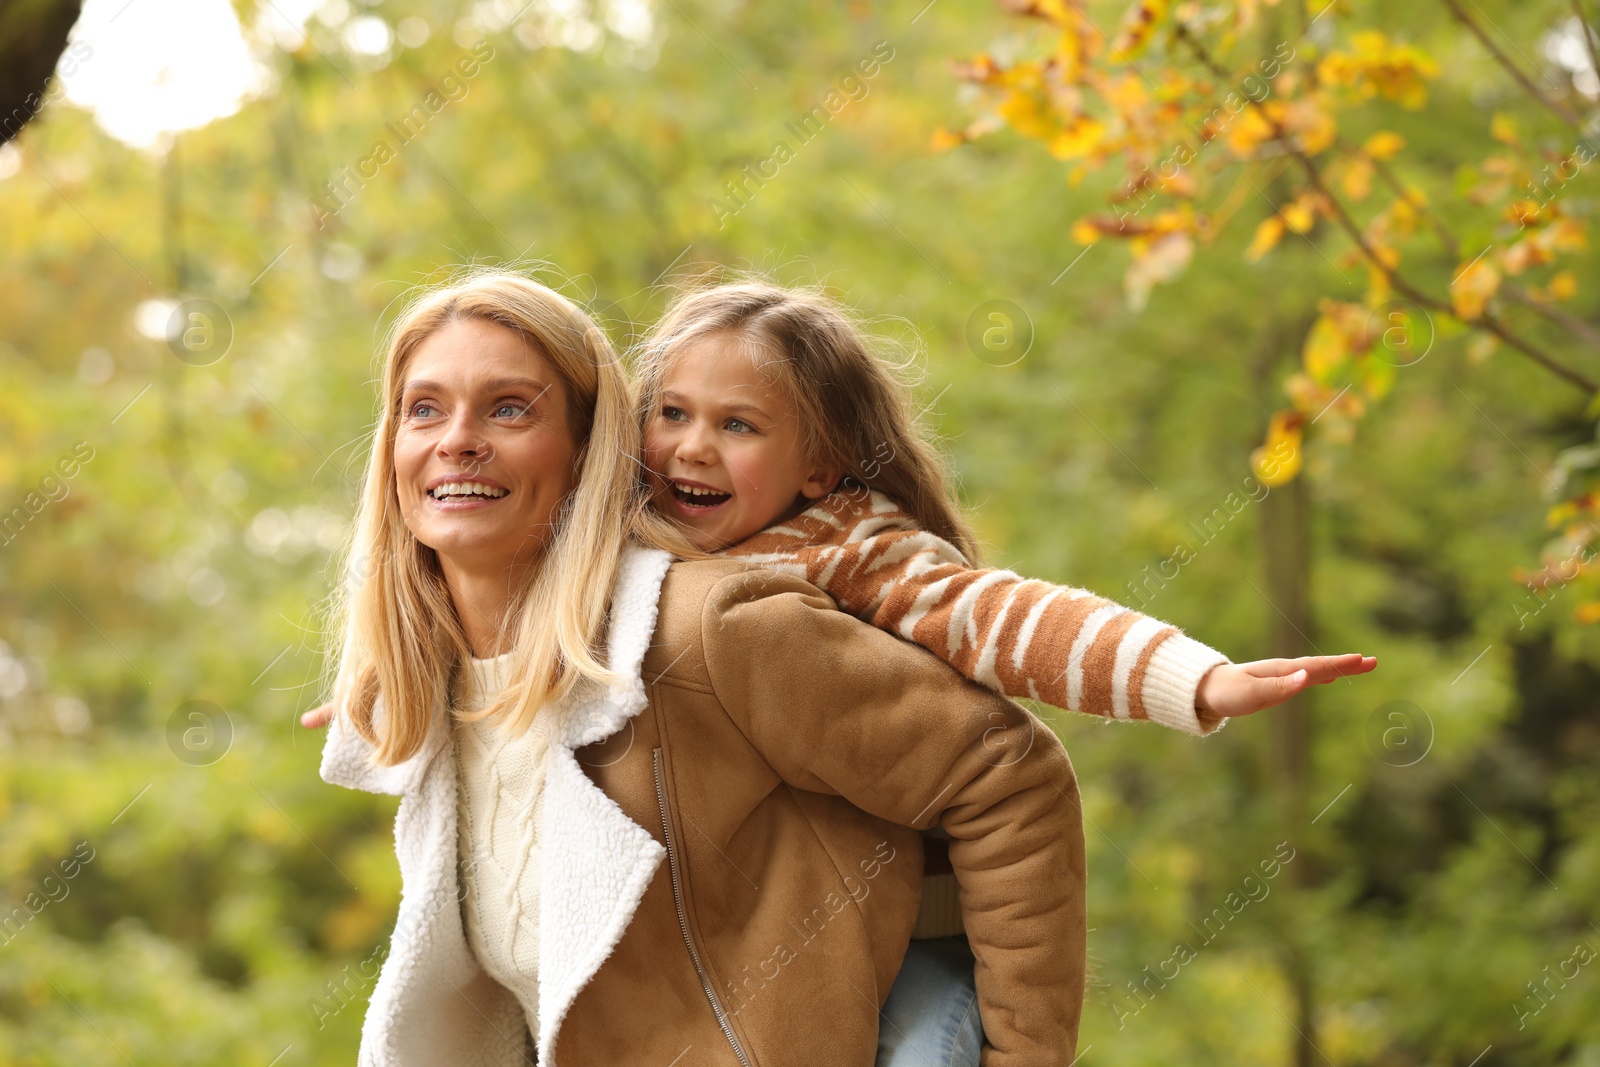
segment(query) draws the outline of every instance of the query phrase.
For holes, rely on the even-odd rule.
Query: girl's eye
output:
[[[663,418],[669,421],[682,421],[686,420],[686,416],[680,408],[669,405],[663,407],[661,414]]]
[[[755,427],[741,419],[734,418],[729,420],[725,425],[727,429],[735,433],[755,432]]]

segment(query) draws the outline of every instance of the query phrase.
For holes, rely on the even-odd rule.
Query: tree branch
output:
[[[1459,0],[1441,0],[1455,18],[1465,26],[1506,70],[1520,86],[1545,107],[1564,121],[1581,131],[1584,124],[1581,118],[1565,104],[1549,96],[1529,79],[1491,39],[1483,28],[1470,18],[1460,5]]]
[[[1387,187],[1400,199],[1405,201],[1420,212],[1428,221],[1453,259],[1458,262],[1460,258],[1459,243],[1444,221],[1427,202],[1415,198],[1405,188],[1385,161],[1367,156],[1377,174]],[[1336,143],[1342,149],[1349,151],[1360,151],[1340,137]]]
[[[1571,333],[1592,347],[1600,349],[1600,329],[1561,308],[1538,301],[1520,287],[1508,280],[1503,280],[1500,289],[1512,300]],[[1446,223],[1427,203],[1416,200],[1404,188],[1390,167],[1382,160],[1371,159],[1375,171],[1396,196],[1407,201],[1427,218],[1453,260],[1460,261],[1461,255],[1459,243]],[[1350,149],[1348,143],[1341,137],[1337,143],[1341,148]]]
[[[1577,19],[1591,63],[1591,70],[1600,78],[1600,55],[1597,55],[1593,32],[1589,24],[1582,5],[1582,0],[1571,0],[1571,6]]]
[[[1335,218],[1367,260],[1384,275],[1391,287],[1419,306],[1439,311],[1493,335],[1509,347],[1521,352],[1552,373],[1592,395],[1600,390],[1600,385],[1578,371],[1561,364],[1539,348],[1515,334],[1497,318],[1487,312],[1473,320],[1460,319],[1450,304],[1422,293],[1376,253],[1360,228],[1325,183],[1317,165],[1304,151],[1293,144],[1289,134],[1272,114],[1257,101],[1250,99],[1249,103],[1272,129],[1274,139],[1284,146],[1286,153],[1298,161],[1311,188],[1318,193],[1330,207]],[[1217,78],[1227,81],[1228,75],[1183,22],[1176,21],[1175,35],[1186,44],[1199,62]]]
[[[1473,320],[1461,320],[1450,304],[1425,295],[1400,276],[1388,263],[1378,256],[1347,211],[1326,186],[1314,161],[1301,150],[1290,146],[1290,152],[1300,163],[1310,185],[1330,204],[1336,219],[1369,261],[1383,273],[1392,287],[1419,305],[1443,312],[1495,336],[1508,346],[1521,352],[1554,374],[1584,390],[1590,396],[1600,390],[1600,385],[1578,371],[1566,366],[1514,333],[1497,318],[1488,312]]]
[[[1595,348],[1600,348],[1600,329],[1563,309],[1537,300],[1520,288],[1508,282],[1503,282],[1501,288],[1511,299],[1570,332]]]

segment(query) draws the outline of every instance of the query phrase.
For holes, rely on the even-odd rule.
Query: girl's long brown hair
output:
[[[764,280],[745,280],[691,288],[672,302],[662,319],[641,342],[636,356],[640,425],[655,412],[665,376],[677,352],[688,342],[726,332],[742,339],[797,407],[804,446],[809,461],[892,497],[920,526],[954,545],[972,563],[978,563],[977,543],[953,495],[945,459],[921,431],[903,370],[870,350],[867,332],[844,306],[815,288],[779,286]]]

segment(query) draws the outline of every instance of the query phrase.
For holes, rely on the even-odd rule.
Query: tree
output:
[[[1566,307],[1579,292],[1571,260],[1587,246],[1589,219],[1573,182],[1598,151],[1589,138],[1600,117],[1595,34],[1579,0],[1518,10],[1514,29],[1543,28],[1549,68],[1528,70],[1525,54],[1476,5],[1447,0],[1396,31],[1392,7],[1358,14],[1344,1],[1289,5],[1251,0],[1212,6],[1141,0],[1127,7],[1113,36],[1098,30],[1086,5],[1067,0],[1004,0],[1002,6],[1040,27],[1048,52],[1003,62],[986,53],[959,67],[960,76],[986,90],[989,109],[961,132],[938,131],[934,144],[948,148],[1007,126],[1070,165],[1073,185],[1115,160],[1123,175],[1106,197],[1110,210],[1083,215],[1071,229],[1080,244],[1120,239],[1132,253],[1124,284],[1130,307],[1143,308],[1152,286],[1172,280],[1233,221],[1267,202],[1244,258],[1253,262],[1272,255],[1287,235],[1327,239],[1330,227],[1348,247],[1329,266],[1364,270],[1364,292],[1325,294],[1301,346],[1301,369],[1283,382],[1288,404],[1273,414],[1252,460],[1262,478],[1275,486],[1296,478],[1303,439],[1346,442],[1370,405],[1388,398],[1400,370],[1422,359],[1438,337],[1464,336],[1469,363],[1479,363],[1502,346],[1526,361],[1531,370],[1576,391],[1586,422],[1600,417],[1600,386],[1586,365],[1600,349],[1600,327]],[[1417,152],[1393,126],[1404,122],[1423,134],[1431,113],[1460,107],[1459,97],[1435,106],[1429,95],[1441,65],[1413,36],[1458,48],[1464,35],[1479,45],[1500,79],[1519,94],[1487,118],[1487,155],[1440,160],[1437,140]],[[1567,448],[1549,475],[1549,525],[1559,529],[1537,570],[1513,572],[1539,598],[1596,569],[1600,500],[1592,474],[1600,464],[1600,442]],[[1592,598],[1574,610],[1581,623],[1600,621],[1600,600]],[[1272,466],[1266,458],[1288,445],[1296,461]]]
[[[82,0],[16,0],[0,9],[0,116],[0,143],[12,140],[41,108],[48,83],[66,46],[68,36],[79,15]]]

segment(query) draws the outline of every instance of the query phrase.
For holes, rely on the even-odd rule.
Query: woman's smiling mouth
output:
[[[425,493],[438,507],[454,510],[483,507],[508,496],[511,491],[495,482],[480,478],[468,479],[457,477],[449,477],[435,480]]]

